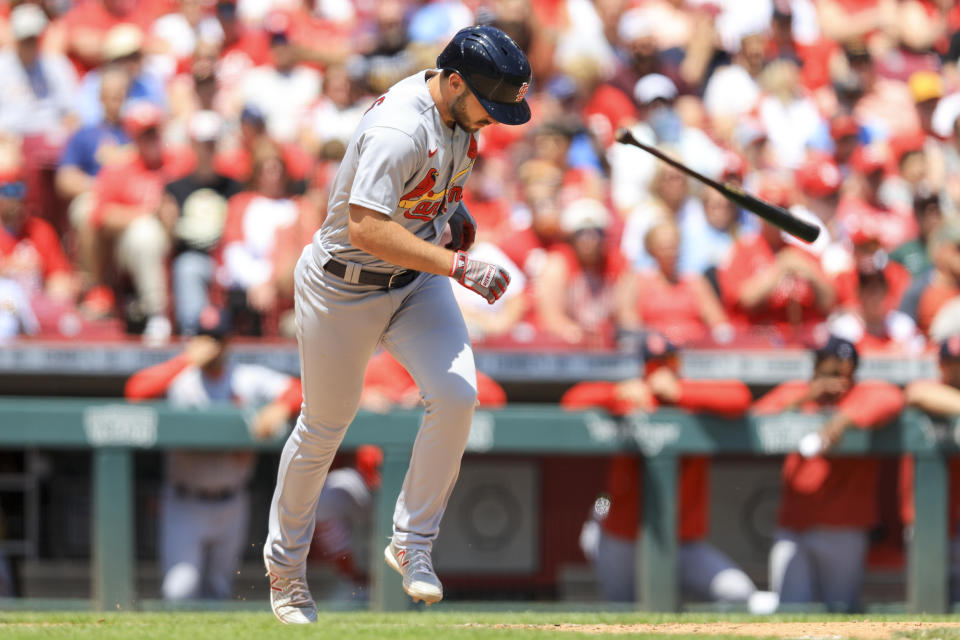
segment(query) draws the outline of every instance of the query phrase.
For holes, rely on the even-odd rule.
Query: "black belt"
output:
[[[387,273],[361,269],[357,280],[357,284],[376,286],[387,289],[397,288],[405,286],[414,280],[421,272],[409,269],[392,273]],[[323,266],[324,270],[344,280],[348,266],[330,258]]]
[[[209,502],[224,502],[236,496],[240,491],[240,489],[225,489],[215,490],[195,489],[187,487],[183,485],[174,485],[174,491],[177,497],[183,499],[191,499]]]

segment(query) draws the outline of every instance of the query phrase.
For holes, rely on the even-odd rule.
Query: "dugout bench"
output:
[[[734,454],[779,455],[795,450],[800,437],[823,424],[820,416],[794,413],[729,420],[663,409],[653,414],[614,419],[599,411],[567,412],[555,407],[520,405],[497,411],[477,411],[466,449],[472,454],[598,455],[631,452],[644,457],[643,535],[639,538],[638,607],[651,611],[676,611],[680,604],[676,569],[678,456],[685,454]],[[250,449],[279,452],[284,438],[265,442],[252,439],[246,425],[250,415],[233,408],[185,411],[160,403],[127,404],[123,401],[0,397],[0,448],[91,449],[93,453],[92,607],[102,610],[135,609],[137,600],[134,586],[133,455],[134,450],[195,449]],[[895,422],[880,430],[849,430],[835,452],[846,454],[913,454],[916,460],[914,481],[916,521],[908,559],[908,607],[912,612],[943,613],[949,611],[948,576],[949,565],[947,511],[948,472],[947,457],[960,449],[960,420],[938,421],[910,408]],[[420,419],[421,411],[399,411],[386,415],[361,412],[347,432],[341,449],[350,450],[369,442],[384,450],[383,483],[375,501],[373,536],[382,541],[390,535],[395,500],[401,486]],[[382,544],[372,544],[370,606],[377,610],[408,609],[411,600],[400,589],[400,578],[382,562]]]

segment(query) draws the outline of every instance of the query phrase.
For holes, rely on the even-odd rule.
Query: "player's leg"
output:
[[[807,533],[807,544],[815,569],[821,599],[832,611],[847,612],[858,610],[868,543],[868,533],[861,529],[843,527],[831,528],[823,527],[814,529]]]
[[[444,511],[457,478],[477,398],[476,371],[468,334],[447,278],[427,275],[417,280],[412,291],[402,298],[383,339],[384,345],[408,371],[416,382],[425,403],[425,414],[414,445],[410,463],[395,509],[392,541],[384,552],[387,563],[403,575],[403,589],[414,599],[432,603],[442,599],[442,587],[433,569],[430,553]]]
[[[202,585],[203,557],[203,538],[204,516],[189,499],[176,496],[173,487],[166,485],[162,491],[160,505],[160,560],[163,573],[162,589],[163,597],[168,600],[179,600],[195,598],[199,596]]]
[[[723,602],[747,602],[756,590],[756,586],[743,570],[722,552],[703,540],[679,545],[678,559],[681,590],[700,600]]]
[[[264,548],[264,559],[270,582],[271,607],[276,617],[286,624],[304,624],[316,621],[316,609],[305,580],[306,563],[315,524],[315,507],[330,465],[346,431],[359,406],[364,372],[391,315],[392,303],[388,294],[350,286],[323,271],[316,263],[309,245],[300,258],[295,273],[295,308],[304,402],[296,424],[282,451],[276,485],[269,513],[268,535]]]
[[[596,557],[594,563],[599,589],[605,600],[617,602],[635,602],[635,540],[629,540],[618,537],[601,530],[598,542]]]
[[[297,265],[295,277],[295,306],[304,401],[299,418],[283,449],[269,517],[269,529],[264,555],[269,571],[283,578],[303,577],[316,515],[316,505],[330,465],[346,431],[358,409],[364,372],[391,314],[392,304],[386,293],[358,294],[344,289],[345,285],[317,267],[308,246]]]
[[[244,489],[228,500],[211,508],[211,516],[215,530],[207,559],[206,584],[206,596],[217,599],[226,599],[231,597],[234,580],[239,568],[243,552],[247,542],[249,515],[249,493]]]
[[[780,603],[789,604],[808,603],[816,600],[814,577],[814,569],[803,542],[803,534],[788,529],[778,529],[775,534],[775,540],[769,555],[769,573],[770,589],[778,594]]]
[[[477,398],[476,371],[469,336],[447,278],[427,275],[416,289],[408,294],[395,314],[383,339],[383,344],[409,372],[417,384],[425,402],[425,414],[413,448],[412,457],[395,510],[393,541],[400,546],[430,550],[437,533],[440,521],[459,472],[461,459],[469,433]]]

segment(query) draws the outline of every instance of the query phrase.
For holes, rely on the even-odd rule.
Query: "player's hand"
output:
[[[452,215],[448,222],[452,237],[451,242],[446,245],[446,248],[456,251],[468,251],[474,243],[476,235],[476,222],[465,206],[461,204]]]
[[[289,408],[280,402],[274,402],[264,406],[255,414],[250,428],[253,436],[258,439],[269,439],[281,433],[285,428],[289,420]]]
[[[196,367],[202,368],[217,358],[222,352],[222,344],[210,336],[201,335],[191,338],[187,343],[185,349],[185,354],[188,360]]]
[[[473,260],[463,251],[457,251],[454,255],[453,263],[450,276],[463,286],[475,292],[492,304],[502,296],[510,282],[510,277],[508,272],[500,266],[477,260]]]

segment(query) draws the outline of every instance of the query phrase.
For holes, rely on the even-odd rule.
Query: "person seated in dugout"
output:
[[[757,414],[779,414],[786,411],[821,412],[824,416],[822,427],[801,439],[797,451],[789,454],[784,461],[778,525],[769,558],[770,587],[778,593],[780,604],[821,602],[833,611],[853,611],[858,609],[870,530],[880,521],[877,496],[880,461],[877,457],[828,455],[848,429],[879,429],[898,416],[904,405],[903,392],[893,384],[877,381],[853,381],[860,357],[853,343],[831,335],[814,353],[814,372],[810,381],[795,381],[781,384],[756,402],[752,411]]]
[[[561,406],[568,410],[600,408],[615,416],[653,412],[659,407],[675,407],[694,412],[705,412],[732,418],[743,416],[751,402],[750,390],[742,382],[734,380],[688,380],[681,377],[679,371],[678,348],[660,334],[651,331],[643,339],[641,349],[644,370],[641,376],[618,382],[583,382],[575,385],[563,395]],[[699,600],[748,603],[758,592],[753,582],[731,559],[708,542],[709,459],[704,456],[684,456],[680,461],[678,567],[681,589],[686,597]],[[585,553],[592,555],[602,596],[610,601],[635,601],[634,554],[640,519],[639,494],[640,462],[635,455],[622,454],[612,457],[608,471],[606,492],[609,497],[609,509],[602,519],[595,549],[586,549]]]
[[[924,411],[936,417],[954,417],[960,414],[960,334],[953,334],[939,344],[939,379],[914,381],[905,388],[906,404]],[[951,603],[960,600],[960,499],[960,458],[953,456],[949,462],[949,487],[948,492],[949,518],[950,562],[949,585]],[[908,532],[912,532],[915,516],[915,510],[913,485],[914,461],[912,456],[904,456],[901,461],[899,491],[902,521]]]

